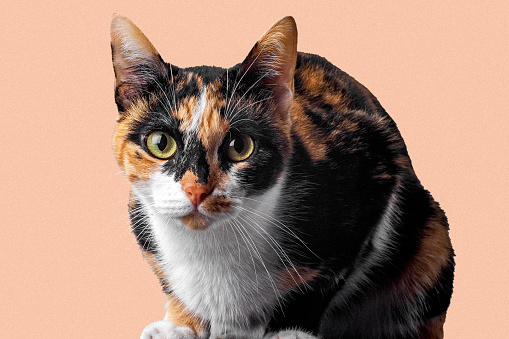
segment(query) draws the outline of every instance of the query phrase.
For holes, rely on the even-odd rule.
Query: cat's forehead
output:
[[[155,84],[149,97],[141,98],[127,109],[127,114],[121,114],[118,121],[125,122],[131,140],[135,141],[140,137],[157,130],[162,130],[182,139],[184,146],[198,143],[202,145],[207,153],[215,153],[217,149],[223,142],[226,135],[231,131],[248,134],[254,137],[264,137],[277,126],[270,124],[271,119],[266,118],[271,114],[273,108],[270,101],[271,97],[260,82],[255,81],[239,71],[238,65],[228,69],[206,66],[186,68],[178,68],[167,64],[168,72],[158,79],[153,80]]]
[[[233,69],[227,69],[219,67],[213,66],[195,66],[181,69],[182,73],[183,73],[184,77],[189,77],[190,73],[194,79],[200,79],[201,82],[206,85],[212,82],[216,82],[221,79],[229,72],[231,73]]]
[[[229,121],[221,115],[221,110],[225,108],[226,103],[220,74],[223,72],[219,69],[215,69],[214,75],[212,72],[197,72],[189,70],[183,73],[179,80],[175,89],[170,88],[170,93],[161,93],[165,96],[170,97],[175,96],[174,106],[171,112],[173,116],[177,119],[179,131],[185,135],[191,135],[197,137],[206,148],[213,147],[212,143],[217,143],[218,140],[222,139],[227,132],[229,127]]]

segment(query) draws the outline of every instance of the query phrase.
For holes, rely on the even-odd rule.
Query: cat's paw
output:
[[[140,339],[195,339],[199,338],[196,334],[194,330],[189,327],[185,326],[179,326],[169,321],[162,320],[153,323],[147,326],[143,331],[141,335]]]
[[[319,338],[315,336],[302,331],[294,330],[286,330],[276,333],[270,333],[266,335],[263,339],[317,339]]]

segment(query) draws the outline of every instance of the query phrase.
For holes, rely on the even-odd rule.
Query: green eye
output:
[[[156,131],[151,133],[148,137],[146,141],[147,146],[151,154],[156,157],[162,159],[169,159],[175,154],[177,149],[177,145],[174,139],[168,134],[164,132],[160,131]]]
[[[228,147],[228,155],[231,161],[238,162],[246,160],[254,151],[254,143],[253,139],[249,136],[245,134],[240,134],[230,140]]]

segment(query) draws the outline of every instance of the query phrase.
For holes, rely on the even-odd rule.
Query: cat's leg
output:
[[[200,325],[196,318],[189,313],[182,309],[182,304],[178,304],[178,300],[171,295],[166,295],[166,303],[165,305],[166,311],[164,319],[148,325],[142,332],[140,339],[203,339],[208,338],[208,332],[203,328]]]
[[[166,295],[166,313],[164,319],[153,323],[147,326],[142,333],[140,339],[204,339],[209,337],[209,333],[207,327],[198,317],[187,311],[179,300],[171,294]]]
[[[171,296],[167,296],[166,299],[167,300],[166,304],[167,310],[163,320],[157,321],[145,327],[141,335],[140,339],[205,339],[209,338],[209,330],[200,322],[196,318],[185,312],[182,312],[173,308],[167,308],[172,305]]]
[[[166,301],[165,305],[166,311],[164,319],[153,323],[147,326],[142,333],[141,339],[165,339],[176,339],[209,338],[208,327],[200,318],[188,311],[180,300],[171,292],[166,295]],[[143,251],[143,255],[160,281],[163,286],[168,286],[169,284],[163,269],[153,252]]]
[[[317,339],[319,338],[306,332],[301,331],[297,330],[286,330],[276,333],[270,333],[266,335],[263,339]]]

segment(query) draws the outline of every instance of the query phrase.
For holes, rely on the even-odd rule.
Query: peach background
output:
[[[455,289],[445,328],[447,338],[506,338],[509,332],[508,261],[508,118],[509,2],[500,0],[483,6],[476,1],[448,1],[434,4],[399,1],[370,4],[354,1],[324,1],[319,4],[309,1],[209,1],[201,3],[197,1],[114,1],[43,2],[4,0],[0,16],[0,113],[0,251],[0,337],[13,338],[137,338],[146,324],[163,317],[163,297],[129,230],[126,205],[129,188],[127,180],[119,173],[110,145],[116,113],[113,97],[113,76],[109,46],[109,22],[114,11],[128,16],[143,30],[166,60],[183,67],[202,64],[229,66],[241,61],[261,34],[278,19],[293,14],[299,28],[299,50],[322,55],[369,87],[396,121],[407,143],[417,175],[448,213],[457,259]]]

